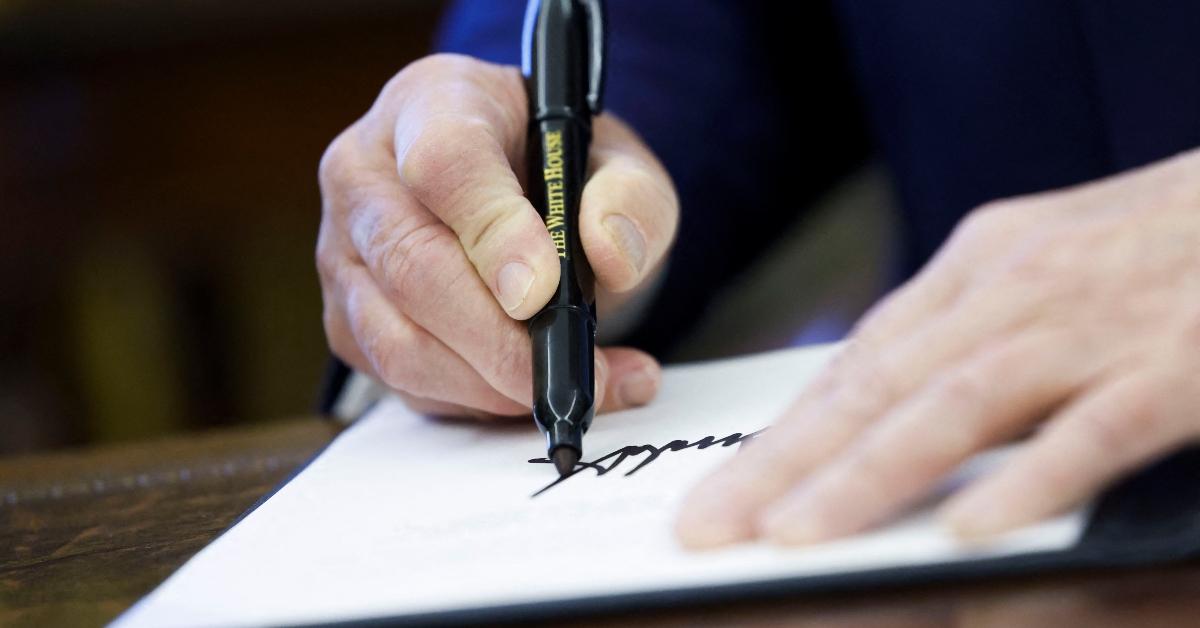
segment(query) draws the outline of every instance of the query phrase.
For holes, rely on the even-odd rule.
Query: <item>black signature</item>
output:
[[[737,433],[718,439],[713,436],[707,436],[693,442],[682,440],[674,440],[662,446],[646,445],[632,445],[623,447],[590,462],[580,461],[574,470],[535,492],[531,497],[535,497],[588,469],[594,470],[599,477],[614,470],[627,459],[644,454],[649,454],[635,466],[623,475],[630,476],[653,462],[667,451],[675,452],[693,448],[701,450],[717,445],[728,447],[753,438],[761,434],[766,428],[747,434]],[[538,464],[549,464],[552,460],[544,457],[531,459],[527,462]]]

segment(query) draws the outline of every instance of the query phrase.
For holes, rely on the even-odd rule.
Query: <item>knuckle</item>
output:
[[[415,394],[412,380],[414,359],[398,337],[392,336],[387,339],[377,334],[372,334],[367,342],[366,353],[369,355],[379,377],[390,388],[407,391]]]
[[[326,299],[323,306],[322,315],[322,322],[324,331],[331,350],[340,357],[345,357],[344,348],[345,341],[343,331],[340,324],[340,317],[336,306],[327,299]]]
[[[377,247],[379,251],[379,263],[384,279],[403,302],[429,297],[428,279],[441,266],[447,262],[444,252],[450,246],[457,246],[447,228],[440,223],[430,222],[418,226],[395,238],[390,238]]]
[[[438,77],[455,76],[468,72],[479,65],[479,61],[466,55],[442,52],[428,55],[417,60],[407,66],[402,72],[419,76],[430,75]]]
[[[361,355],[360,350],[353,335],[347,327],[345,318],[338,304],[327,300],[322,311],[322,321],[325,334],[330,351],[345,362],[355,362],[355,356]]]
[[[403,319],[395,320],[380,314],[375,305],[356,290],[351,290],[346,298],[345,307],[345,319],[339,323],[336,319],[330,322],[336,328],[340,323],[345,329],[345,333],[331,335],[331,349],[334,341],[343,356],[357,355],[365,359],[378,379],[392,389],[419,394],[424,379],[422,338],[419,331]]]
[[[461,184],[465,168],[470,167],[469,158],[471,154],[487,148],[494,141],[486,122],[478,118],[452,114],[439,114],[427,118],[420,123],[420,127],[398,157],[400,161],[400,181],[427,205],[442,206],[456,194],[463,192]]]
[[[866,396],[875,400],[879,404],[886,404],[897,397],[898,381],[898,373],[883,361],[877,358],[863,358],[856,369],[857,378],[866,388],[868,392]]]
[[[1082,296],[1088,286],[1085,281],[1078,280],[1064,281],[1070,274],[1061,257],[1052,251],[1038,250],[1015,258],[1000,270],[996,283],[996,289],[1010,295],[1017,302],[1033,305],[1051,306],[1065,301],[1069,302]]]
[[[856,346],[871,347],[878,346],[885,338],[887,333],[893,326],[893,320],[902,315],[904,294],[909,290],[908,285],[886,295],[866,311],[854,325],[850,332],[850,342]]]
[[[330,289],[336,285],[340,270],[339,265],[331,260],[330,256],[326,255],[318,255],[316,259],[316,264],[318,275],[319,284],[323,287]]]
[[[1037,283],[1054,271],[1053,259],[1049,256],[1034,252],[1030,252],[1013,259],[1004,269],[1004,278],[1013,283]]]
[[[321,285],[331,285],[335,283],[341,264],[341,257],[334,242],[334,238],[330,235],[328,225],[323,224],[319,232],[314,254],[315,265]]]
[[[1008,206],[1002,201],[996,201],[979,207],[968,214],[956,227],[951,236],[951,242],[969,245],[991,237],[998,229],[1000,223]]]
[[[407,65],[387,82],[380,93],[379,102],[390,102],[402,97],[404,93],[410,90],[410,83],[425,84],[432,80],[440,81],[449,76],[453,76],[461,72],[469,58],[464,56],[450,53],[436,53],[420,58]]]
[[[488,204],[477,216],[474,220],[468,221],[459,235],[467,250],[469,257],[475,262],[483,246],[489,243],[503,242],[503,235],[510,230],[510,225],[518,225],[528,208],[514,197],[497,199]]]
[[[968,454],[987,445],[990,440],[995,414],[988,408],[992,405],[988,381],[983,372],[975,367],[968,367],[949,375],[944,376],[933,384],[931,406],[944,413],[942,419],[937,425],[938,435],[932,442],[938,443],[936,452],[958,456]],[[983,412],[968,412],[967,410],[981,407]]]
[[[332,335],[327,332],[327,336],[329,348],[332,353],[344,362],[349,363],[353,361],[353,357],[356,352],[356,348],[353,343],[353,340],[347,338],[343,335]]]
[[[899,385],[899,373],[877,355],[872,355],[862,347],[847,353],[845,360],[842,375],[838,377],[837,390],[833,399],[836,408],[843,410],[846,414],[864,417],[875,416],[889,405],[897,396]]]
[[[1144,385],[1138,384],[1135,389],[1120,395],[1107,407],[1095,407],[1086,412],[1080,417],[1084,430],[1099,451],[1104,453],[1121,451],[1128,448],[1131,443],[1148,433],[1153,433],[1162,428],[1163,416],[1160,405]]]
[[[341,179],[344,172],[343,163],[348,150],[348,136],[350,128],[341,133],[327,146],[318,163],[318,181],[322,191],[328,194],[329,190]]]
[[[1128,419],[1123,413],[1112,411],[1093,411],[1084,415],[1083,420],[1086,432],[1100,452],[1112,452],[1119,451],[1123,445],[1128,444],[1128,438],[1132,435]]]
[[[953,230],[947,244],[956,249],[973,249],[998,240],[1008,240],[1013,238],[1015,233],[1025,221],[1030,202],[1020,198],[996,200],[986,203],[973,210],[964,217]]]
[[[933,394],[938,401],[939,406],[951,408],[957,408],[977,406],[987,401],[989,385],[988,380],[978,367],[969,366],[958,369],[951,373],[939,377],[933,384]]]
[[[413,348],[411,335],[402,330],[395,330],[385,335],[379,330],[367,331],[364,346],[364,351],[371,361],[380,379],[390,388],[418,394],[416,377],[420,371],[417,367],[419,358]]]
[[[492,372],[497,382],[506,382],[515,389],[524,382],[530,381],[532,372],[531,357],[528,343],[511,343],[505,343],[492,365]]]

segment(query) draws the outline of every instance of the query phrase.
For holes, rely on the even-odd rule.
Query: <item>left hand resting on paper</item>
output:
[[[864,318],[837,359],[792,404],[775,426],[692,490],[679,516],[678,533],[685,546],[710,547],[760,537],[779,544],[806,544],[849,534],[883,523],[926,495],[943,476],[974,453],[1036,429],[1032,437],[1000,470],[959,491],[942,508],[943,519],[962,537],[992,536],[1062,511],[1090,499],[1119,476],[1200,437],[1200,151],[1193,151],[1146,168],[1074,188],[996,202],[971,213],[926,268]]]

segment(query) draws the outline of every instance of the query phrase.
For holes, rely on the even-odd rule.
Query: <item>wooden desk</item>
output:
[[[332,424],[312,418],[253,428],[232,429],[124,446],[0,460],[0,625],[96,625],[108,621],[156,585],[328,442],[336,432]],[[1165,568],[1097,574],[1073,574],[884,590],[656,611],[638,616],[638,624],[660,626],[706,625],[859,627],[958,626],[1009,626],[1066,628],[1072,626],[1171,626],[1200,624],[1200,563]],[[629,625],[630,616],[613,616],[572,623],[593,626]]]

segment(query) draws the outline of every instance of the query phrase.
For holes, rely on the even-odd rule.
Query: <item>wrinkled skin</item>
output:
[[[323,214],[316,255],[324,301],[324,326],[332,350],[350,365],[388,385],[419,412],[485,418],[529,414],[532,391],[531,346],[524,322],[548,301],[558,281],[559,261],[543,222],[522,192],[527,121],[525,92],[519,70],[454,55],[435,55],[411,64],[389,82],[369,112],[332,142],[320,165]],[[614,116],[605,115],[595,119],[589,178],[580,204],[581,241],[596,276],[598,306],[606,316],[653,282],[675,233],[679,206],[668,174],[634,133]],[[646,404],[657,392],[662,370],[651,356],[631,348],[609,347],[596,351],[597,394],[602,411]]]

